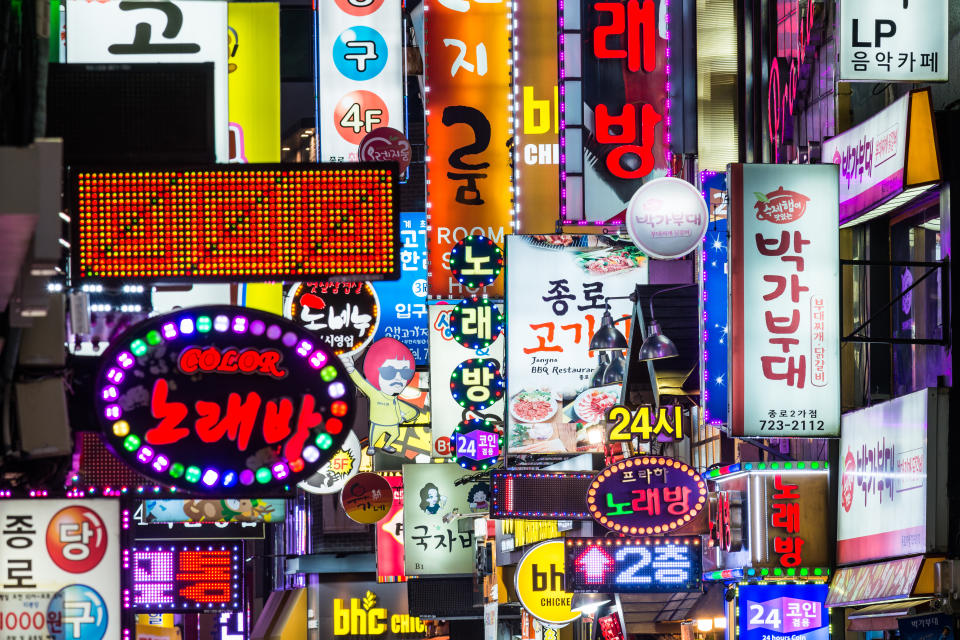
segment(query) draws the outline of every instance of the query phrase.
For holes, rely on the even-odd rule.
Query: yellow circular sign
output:
[[[571,610],[572,594],[564,591],[564,545],[562,540],[552,540],[535,545],[527,551],[518,564],[515,574],[515,587],[522,605],[532,616],[545,623],[559,625],[566,624],[580,617],[580,612]]]

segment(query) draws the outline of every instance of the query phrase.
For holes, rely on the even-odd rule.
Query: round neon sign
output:
[[[354,385],[334,352],[311,332],[283,318],[256,309],[226,306],[205,306],[180,310],[144,320],[113,341],[103,356],[96,386],[95,409],[103,427],[105,443],[133,469],[161,483],[196,493],[248,495],[287,490],[319,469],[342,445],[351,427],[355,411]]]

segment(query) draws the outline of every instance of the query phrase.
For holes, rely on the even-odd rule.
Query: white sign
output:
[[[335,453],[332,458],[310,477],[298,484],[299,488],[310,493],[319,494],[331,494],[339,492],[349,479],[357,475],[361,462],[361,448],[360,443],[355,433],[351,431],[345,440],[340,450]]]
[[[875,0],[841,0],[839,12],[840,30],[840,76],[842,81],[903,82],[948,81],[948,0],[907,0],[892,2],[879,2]]]
[[[934,389],[926,389],[866,408],[843,416],[840,446],[840,473],[837,527],[837,563],[847,564],[927,552],[932,533],[927,530],[930,481],[937,483],[937,454],[936,437],[945,437],[938,430],[946,431],[946,394]],[[943,402],[943,416],[938,402]]]
[[[823,142],[822,149],[822,162],[837,164],[840,169],[840,224],[844,224],[875,204],[879,203],[902,191],[904,186],[908,120],[911,95],[903,96],[888,107],[859,125]]]
[[[189,63],[214,62],[214,135],[217,162],[229,162],[229,151],[227,43],[227,2],[200,0],[166,0],[151,2],[68,0],[66,4],[69,24],[66,34],[66,62],[71,63]]]
[[[431,426],[434,457],[449,457],[452,453],[451,439],[455,426],[468,417],[474,414],[457,403],[451,392],[451,375],[459,364],[473,358],[484,359],[491,358],[498,362],[503,373],[505,342],[503,332],[488,348],[468,349],[454,340],[450,327],[450,316],[454,305],[429,305],[429,327]],[[501,399],[479,413],[486,417],[495,416],[503,421],[505,402]],[[500,305],[495,307],[502,312]]]
[[[319,135],[321,160],[332,162],[358,162],[358,146],[368,133],[382,127],[389,127],[404,133],[402,58],[404,52],[400,0],[324,0],[318,4],[318,71],[320,130]]]
[[[763,165],[739,164],[731,165],[730,270],[731,303],[729,310],[731,379],[729,417],[733,435],[751,437],[837,437],[840,425],[839,296],[838,169],[832,165]]]
[[[7,601],[12,599],[25,611],[18,613],[19,637],[55,638],[59,640],[120,640],[120,524],[119,503],[112,500],[13,500],[0,500],[0,592],[4,597],[5,620],[9,621]],[[46,623],[39,625],[41,611]]]
[[[533,236],[507,235],[506,240],[507,252],[507,325],[508,447],[511,453],[582,453],[602,450],[605,409],[619,401],[621,381],[591,389],[591,380],[601,363],[600,354],[589,350],[591,338],[600,327],[608,297],[623,297],[609,302],[612,318],[617,319],[632,314],[632,303],[625,298],[634,291],[635,285],[647,284],[648,260],[637,248],[627,243],[611,243],[602,236]],[[615,325],[626,336],[630,335],[630,319]]]
[[[634,243],[649,256],[661,259],[672,259],[682,257],[697,247],[705,234],[709,218],[705,198],[693,185],[679,178],[665,177],[648,182],[635,192],[628,205],[626,217],[626,228]]]

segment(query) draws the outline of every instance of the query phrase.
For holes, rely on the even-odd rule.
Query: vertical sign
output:
[[[228,29],[229,127],[229,149],[231,162],[280,162],[280,95],[279,4],[264,2],[260,3],[233,3],[228,5]]]
[[[839,436],[840,408],[839,359],[839,284],[838,171],[835,165],[733,165],[730,176],[730,318],[729,323],[731,372],[729,418],[733,435],[752,437],[834,437]],[[765,394],[748,394],[748,390],[765,389]]]
[[[513,205],[509,148],[512,143],[511,117],[510,46],[511,14],[506,0],[424,0],[425,27],[426,121],[427,212],[429,217],[431,270],[428,289],[432,295],[462,297],[466,292],[449,271],[449,253],[453,246],[467,235],[484,235],[502,247],[505,234],[511,231]],[[502,297],[502,281],[487,288],[492,296]]]
[[[470,416],[492,418],[497,423],[502,424],[504,417],[504,401],[502,396],[486,408],[473,411],[457,402],[466,398],[469,388],[460,399],[453,396],[460,386],[451,384],[451,378],[461,365],[473,360],[496,363],[496,368],[503,373],[505,342],[502,331],[489,346],[473,349],[463,346],[454,339],[450,321],[454,305],[430,305],[430,380],[431,384],[433,455],[447,457],[452,454],[451,439],[455,427]],[[482,382],[478,375],[477,383]]]
[[[840,5],[840,77],[843,81],[896,82],[948,81],[948,2],[944,0],[912,0],[901,2],[881,3],[869,0],[841,0]]]
[[[728,330],[727,325],[728,290],[728,249],[726,187],[726,175],[709,172],[701,172],[703,194],[709,206],[711,221],[702,244],[703,274],[703,339],[701,367],[703,372],[701,393],[705,424],[718,426],[727,423],[727,389],[729,378],[727,355]]]
[[[474,564],[474,535],[472,530],[459,531],[457,516],[487,509],[471,509],[470,493],[476,493],[473,487],[490,487],[484,482],[469,482],[455,486],[455,481],[470,473],[451,463],[438,464],[403,464],[404,505],[403,510],[404,563],[406,576],[417,576],[472,573]]]
[[[624,2],[600,2],[580,0],[580,69],[582,93],[581,140],[578,148],[566,149],[568,175],[582,173],[582,187],[566,191],[567,217],[601,224],[622,214],[634,192],[649,179],[669,173],[669,100],[667,91],[668,43],[667,2],[663,0],[628,0]],[[577,52],[565,51],[565,74],[574,75],[573,64]],[[568,154],[577,154],[579,162],[572,162]]]
[[[230,159],[228,139],[227,3],[196,0],[162,0],[154,2],[89,2],[85,0],[68,0],[66,4],[70,26],[66,38],[66,62],[71,63],[153,63],[214,62],[214,137],[217,162],[226,162]]]
[[[397,0],[325,0],[318,3],[318,40],[317,73],[320,150],[321,162],[358,162],[358,148],[365,135],[378,128],[386,126],[404,132],[402,66],[403,47],[400,4]]]
[[[403,514],[404,496],[403,479],[400,474],[384,476],[393,491],[393,504],[386,517],[376,524],[376,552],[377,578],[378,582],[401,582],[407,580],[404,571],[404,521]]]
[[[7,638],[16,624],[16,638],[25,637],[64,640],[120,640],[120,525],[119,502],[110,500],[4,500],[0,502],[0,592],[7,596],[0,604],[4,616],[3,637]]]
[[[557,40],[557,4],[552,2],[516,2],[515,9],[514,47],[517,55],[514,66],[514,98],[518,120],[514,156],[516,187],[516,207],[519,229],[526,233],[553,233],[559,214],[559,108]]]

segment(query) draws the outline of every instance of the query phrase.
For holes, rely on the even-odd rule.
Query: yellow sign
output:
[[[566,624],[578,618],[580,613],[571,610],[572,594],[564,591],[564,544],[561,539],[541,543],[528,550],[519,563],[515,573],[515,583],[516,591],[523,607],[537,619],[549,624],[560,625]]]
[[[390,614],[386,608],[376,606],[377,602],[376,594],[368,590],[363,598],[351,598],[348,605],[344,599],[334,598],[334,636],[360,636],[385,634],[388,630],[394,634],[426,633],[426,625],[419,617],[403,614]]]
[[[138,614],[136,620],[138,625],[149,625],[170,628],[174,628],[174,615],[171,613],[149,613],[147,614]]]
[[[641,406],[633,413],[623,405],[615,405],[609,409],[607,416],[608,422],[616,422],[607,439],[612,442],[631,440],[635,435],[639,435],[641,440],[650,440],[654,437],[664,434],[673,440],[679,441],[683,439],[682,426],[682,411],[679,405],[659,407],[656,422],[653,421],[653,407],[647,405]]]
[[[281,142],[279,40],[279,5],[275,2],[258,3],[230,3],[228,9],[228,41],[230,156],[230,162],[280,162]]]

